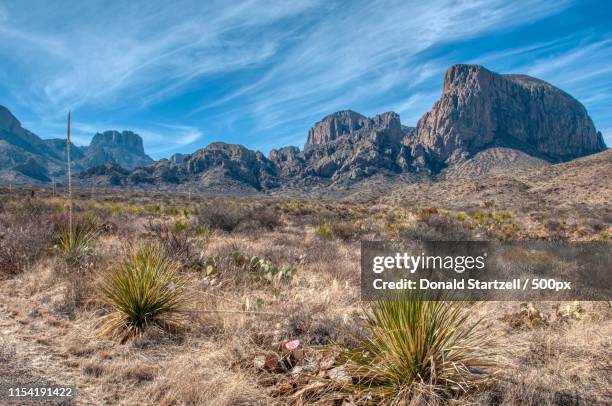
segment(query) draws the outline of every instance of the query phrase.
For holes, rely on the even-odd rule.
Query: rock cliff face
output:
[[[402,131],[408,132],[409,128],[402,129],[399,117],[396,112],[388,112],[369,118],[350,110],[333,113],[327,116],[317,123],[309,130],[306,143],[304,149],[308,149],[317,145],[321,145],[337,139],[342,136],[367,131],[383,128],[390,131],[399,136]]]
[[[477,65],[456,65],[449,68],[445,75],[442,96],[432,109],[418,121],[417,134],[412,143],[412,154],[419,165],[428,165],[436,169],[464,160],[489,147],[503,146],[518,149],[551,162],[564,161],[605,150],[605,146],[601,133],[597,132],[584,107],[576,100],[566,93],[543,81],[525,75],[500,75]]]
[[[139,154],[145,154],[144,150],[142,138],[138,135],[131,131],[124,131],[120,132],[115,130],[112,130],[101,133],[96,133],[92,139],[89,147],[99,147],[122,148],[127,151]]]
[[[65,170],[65,162],[62,162],[62,155],[56,151],[51,140],[43,140],[23,127],[17,118],[5,107],[0,106],[0,170],[7,172],[7,177],[27,178],[31,178],[35,181],[45,181],[50,177],[60,174]]]
[[[334,140],[340,136],[356,132],[356,131],[369,126],[370,119],[360,114],[350,110],[347,110],[334,113],[325,117],[311,128],[308,133],[305,149],[313,146],[322,144]]]
[[[176,153],[172,155],[169,160],[173,163],[175,164],[179,164],[183,162],[183,160],[189,156],[188,154],[186,154]]]
[[[191,154],[182,156],[181,160],[160,160],[144,167],[140,167],[122,176],[118,183],[126,185],[161,184],[180,185],[187,184],[194,188],[202,188],[213,187],[221,189],[225,186],[229,188],[239,186],[257,191],[270,189],[278,187],[278,172],[274,164],[260,152],[250,150],[241,145],[216,142]],[[96,170],[95,177],[120,175],[115,167],[101,166]],[[84,174],[82,178],[87,178],[88,174]]]
[[[326,184],[345,184],[357,181],[376,174],[383,173],[388,174],[399,173],[406,169],[403,164],[404,138],[412,136],[413,129],[401,125],[399,115],[390,112],[368,118],[352,111],[343,111],[328,116],[314,126],[309,132],[309,139],[303,152],[294,147],[271,151],[269,158],[278,167],[285,184],[298,185],[311,185],[322,182]]]
[[[35,134],[23,128],[20,122],[7,108],[0,106],[0,170],[3,178],[12,179],[19,179],[21,183],[27,183],[30,178],[32,183],[47,182],[52,178],[60,178],[64,176],[67,168],[66,159],[66,139],[42,139]],[[75,173],[109,162],[114,162],[125,168],[130,169],[151,163],[152,159],[145,154],[142,139],[139,135],[129,131],[107,131],[95,135],[90,146],[84,147],[71,146],[71,154],[73,169]]]
[[[138,166],[145,166],[153,161],[149,156],[145,154],[142,138],[137,134],[131,131],[120,131],[111,130],[100,133],[96,133],[93,138],[89,146],[85,151],[84,162],[81,164],[85,167],[91,167],[103,164],[107,162],[114,162],[127,169],[132,169]]]

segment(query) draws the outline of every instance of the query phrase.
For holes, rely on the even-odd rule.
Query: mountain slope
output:
[[[488,176],[443,179],[433,182],[429,181],[396,186],[392,191],[387,190],[380,198],[383,202],[410,207],[443,207],[461,209],[477,206],[508,210],[520,208],[538,211],[538,207],[555,207],[559,210],[584,210],[588,207],[601,211],[597,215],[612,219],[612,184],[604,174],[612,173],[612,148],[602,152],[568,162],[525,169],[519,172],[509,171]]]
[[[527,154],[519,150],[501,147],[493,147],[477,153],[470,159],[453,165],[441,172],[441,178],[446,179],[456,179],[485,177],[527,171],[537,168],[550,165],[547,161]]]
[[[20,122],[6,107],[0,106],[0,179],[10,183],[21,184],[48,182],[52,177],[59,178],[64,176],[67,170],[66,157],[66,139],[42,139],[35,134],[23,128]],[[114,162],[128,169],[147,164],[153,161],[144,151],[142,139],[139,135],[129,131],[120,132],[114,131],[107,131],[95,135],[90,146],[80,148],[71,143],[71,155],[74,172],[79,172],[95,166],[109,162]]]
[[[37,175],[32,181],[45,181],[50,176],[56,176],[63,173],[65,165],[57,151],[43,140],[23,127],[17,118],[5,107],[0,106],[0,168],[3,172],[3,178],[9,178],[19,183],[26,182],[34,166],[38,166],[35,171]]]

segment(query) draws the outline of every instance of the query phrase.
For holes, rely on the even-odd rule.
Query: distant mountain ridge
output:
[[[67,171],[66,154],[66,139],[42,139],[35,134],[23,128],[20,122],[6,107],[0,106],[0,179],[7,179],[16,183],[28,183],[28,178],[33,182],[49,182],[52,177],[59,178],[63,177]],[[154,161],[144,151],[142,137],[130,131],[121,132],[113,130],[95,134],[90,145],[85,147],[78,147],[71,143],[71,156],[74,171],[79,172],[109,162],[114,162],[128,169],[132,169],[138,166],[149,164]]]
[[[170,158],[153,162],[145,155],[140,137],[130,132],[104,132],[95,136],[89,149],[81,149],[81,171],[76,180],[83,185],[108,186],[243,193],[247,192],[304,191],[342,189],[360,187],[366,182],[411,181],[444,177],[482,176],[486,174],[563,162],[606,150],[601,133],[596,130],[583,105],[565,92],[541,80],[522,75],[500,75],[477,65],[454,65],[446,71],[441,97],[413,128],[403,125],[398,114],[393,112],[367,117],[351,110],[340,111],[326,116],[308,131],[304,148],[288,147],[272,150],[268,156],[240,145],[216,142],[190,154],[175,154]],[[42,140],[49,150],[49,157],[61,156],[60,144],[54,140]],[[30,165],[21,173],[39,174],[36,165]],[[24,130],[23,139],[32,139],[32,134]]]

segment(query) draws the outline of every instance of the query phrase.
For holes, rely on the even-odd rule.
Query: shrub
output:
[[[194,258],[193,248],[188,234],[184,232],[182,228],[175,223],[171,229],[166,223],[160,222],[149,222],[145,227],[147,231],[159,241],[166,252],[169,256],[186,266],[190,265]],[[185,230],[187,227],[185,223]]]
[[[199,226],[204,226],[228,232],[234,231],[240,223],[249,217],[247,210],[243,207],[238,207],[231,205],[209,205],[199,210],[198,221]]]
[[[214,204],[209,206],[201,207],[198,211],[198,225],[201,227],[207,227],[212,229],[221,230],[228,232],[250,230],[258,228],[262,228],[271,230],[283,224],[278,211],[272,208],[261,205],[250,207],[243,205],[220,205]]]
[[[4,205],[4,210],[0,215],[0,277],[19,274],[27,269],[45,254],[50,244],[53,231],[51,219],[52,215],[52,207],[43,205],[35,201],[28,200],[22,202],[16,207],[12,207],[8,204]]]
[[[332,233],[335,237],[340,239],[344,241],[348,241],[353,239],[359,236],[361,232],[360,227],[354,223],[350,221],[337,221],[330,224]]]
[[[427,215],[423,217],[413,225],[398,232],[401,239],[421,241],[455,241],[472,240],[471,231],[459,221],[443,215],[426,211]]]
[[[485,333],[478,330],[478,323],[468,326],[466,304],[458,302],[407,300],[389,300],[373,303],[367,316],[370,338],[362,339],[359,348],[345,351],[346,369],[357,382],[354,387],[363,394],[367,393],[375,404],[407,404],[419,399],[430,399],[449,398],[458,393],[465,392],[475,385],[483,376],[477,369],[493,365],[492,357],[482,351],[485,341]]]
[[[272,230],[282,225],[279,211],[271,207],[261,206],[256,206],[250,210],[250,218],[257,222],[260,226],[268,230]]]
[[[99,234],[99,228],[94,220],[88,219],[73,223],[72,230],[67,222],[61,222],[56,226],[55,249],[65,255],[71,257],[76,257],[82,255],[92,248],[93,243]]]
[[[332,234],[332,229],[330,225],[326,223],[323,224],[322,224],[316,229],[316,233],[320,236],[326,238],[326,237],[330,237]]]
[[[184,231],[188,228],[187,223],[181,220],[177,220],[174,224],[174,231],[176,232],[180,232]]]
[[[140,335],[149,327],[154,326],[170,332],[177,332],[184,322],[184,312],[187,304],[186,289],[186,281],[179,272],[180,265],[168,256],[163,247],[159,245],[147,244],[133,253],[117,267],[111,270],[103,276],[100,289],[103,300],[113,311],[104,317],[100,332],[103,335],[124,342],[131,337]]]

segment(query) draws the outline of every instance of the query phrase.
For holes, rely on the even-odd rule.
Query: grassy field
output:
[[[612,309],[609,302],[536,303],[494,302],[412,308],[373,307],[359,301],[359,241],[369,239],[400,239],[445,240],[486,239],[513,240],[535,239],[608,240],[612,231],[610,220],[585,207],[560,212],[557,206],[543,204],[531,209],[465,202],[461,207],[410,204],[407,197],[392,199],[303,200],[278,197],[245,199],[118,192],[84,191],[75,192],[73,228],[68,227],[68,201],[44,191],[0,190],[0,339],[1,383],[20,383],[25,380],[75,384],[81,404],[229,404],[513,404],[553,405],[604,404],[611,402]],[[409,331],[427,330],[433,339],[443,336],[449,346],[462,351],[451,360],[444,347],[426,344],[401,349],[390,333],[403,311],[415,317]],[[448,316],[436,320],[436,310]]]

